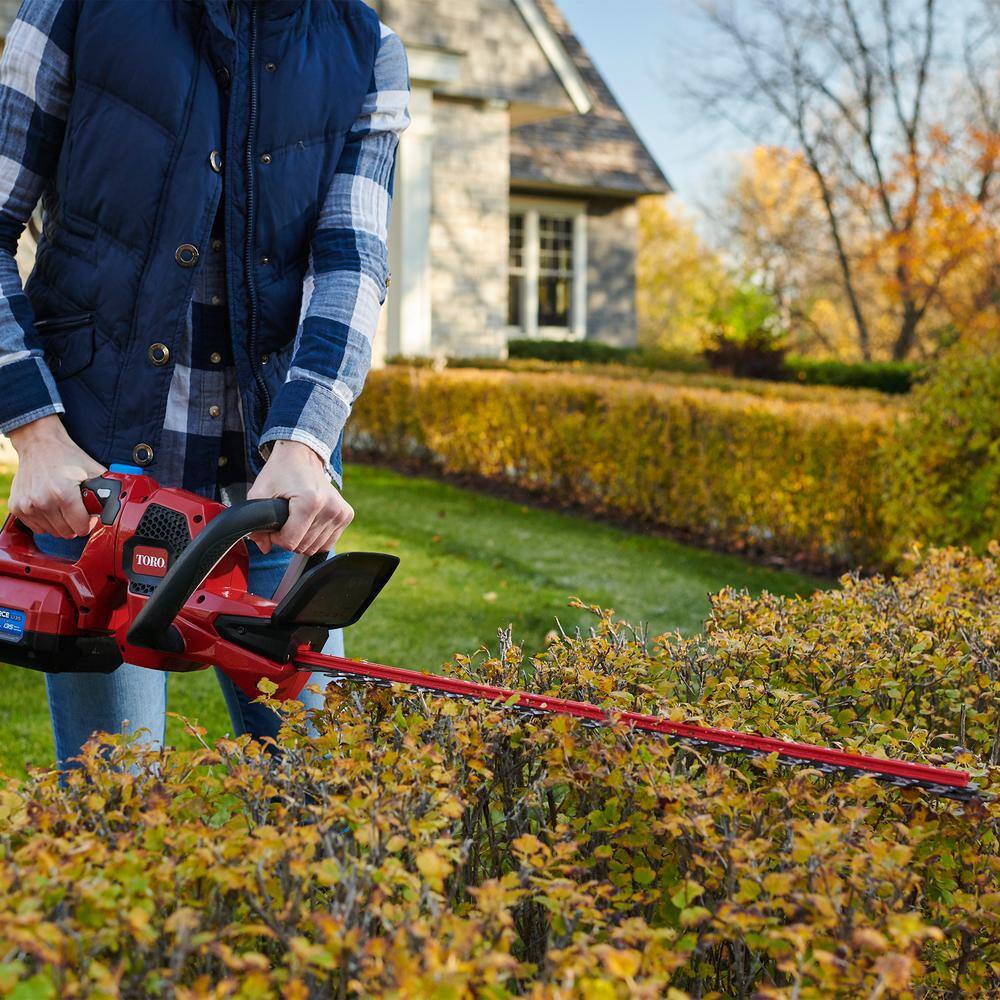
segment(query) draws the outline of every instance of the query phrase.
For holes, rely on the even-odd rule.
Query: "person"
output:
[[[294,553],[330,551],[354,515],[342,493],[340,446],[344,425],[370,366],[371,344],[388,283],[387,240],[397,142],[408,121],[408,80],[404,46],[362,0],[110,0],[25,0],[7,37],[0,69],[0,427],[19,455],[8,508],[32,530],[42,551],[76,559],[93,524],[80,499],[79,484],[115,462],[135,466],[161,482],[230,503],[246,498],[288,497],[291,514],[282,529],[249,542],[251,590],[270,596]],[[125,664],[110,675],[66,673],[45,676],[57,761],[67,767],[94,731],[147,730],[153,744],[164,740],[167,675]],[[219,677],[235,731],[261,737],[277,733],[278,718]],[[18,240],[40,196],[44,218],[34,268],[23,288],[14,263]],[[340,637],[332,633],[327,649],[339,652]]]

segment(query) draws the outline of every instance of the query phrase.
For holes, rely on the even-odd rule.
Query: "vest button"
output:
[[[216,238],[212,240],[211,247],[214,252],[221,252],[223,248],[223,243],[222,239]]]
[[[217,76],[219,84],[224,88],[228,88],[231,81],[231,74],[229,69],[224,66],[219,66],[217,69]]]
[[[223,164],[221,153],[217,150],[212,150],[209,157],[209,162],[211,167],[214,172],[219,173],[221,172]]]
[[[211,418],[216,419],[221,415],[221,409],[218,405],[212,404],[208,409],[208,414]]]
[[[270,153],[265,153],[260,156],[260,162],[266,165],[272,163],[272,158]]]
[[[154,453],[152,447],[146,443],[139,443],[133,449],[132,456],[135,463],[140,466],[147,466],[153,461]]]
[[[218,459],[218,467],[225,467],[228,463],[228,458],[224,455],[220,455]]]
[[[217,352],[211,352],[210,359],[211,363],[216,364],[220,364],[222,361],[222,357],[221,353]]]
[[[199,257],[199,251],[194,245],[186,243],[180,245],[175,252],[175,259],[180,266],[185,267],[192,267],[197,264]]]
[[[168,347],[161,343],[154,343],[148,349],[148,357],[151,363],[156,366],[164,366],[169,362],[170,356],[170,352]]]

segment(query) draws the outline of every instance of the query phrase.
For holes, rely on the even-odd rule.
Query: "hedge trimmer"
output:
[[[399,563],[393,555],[358,552],[294,560],[272,600],[248,594],[248,554],[243,540],[250,532],[279,530],[288,516],[287,500],[253,500],[227,507],[182,490],[164,488],[130,467],[112,467],[112,471],[81,486],[85,506],[99,520],[76,563],[42,554],[26,526],[9,516],[0,533],[0,661],[47,672],[112,672],[123,662],[166,671],[193,671],[217,664],[249,697],[257,697],[261,679],[272,681],[275,699],[295,698],[316,671],[337,680],[386,687],[401,686],[439,696],[486,702],[528,716],[566,715],[590,726],[621,725],[635,731],[662,735],[685,745],[717,752],[759,757],[775,754],[780,763],[848,776],[867,775],[898,787],[919,787],[935,795],[967,801],[978,794],[967,773],[721,729],[632,712],[610,712],[595,704],[561,699],[319,653],[329,630],[355,624],[378,595]]]

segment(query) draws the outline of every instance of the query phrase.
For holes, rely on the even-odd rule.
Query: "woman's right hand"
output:
[[[97,519],[86,510],[81,496],[80,483],[101,475],[107,470],[80,449],[71,439],[58,416],[46,416],[9,432],[8,436],[18,455],[18,468],[12,484],[8,506],[11,514],[17,517],[34,532],[64,538],[86,536],[93,528]]]

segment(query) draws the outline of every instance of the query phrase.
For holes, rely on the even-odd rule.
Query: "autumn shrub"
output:
[[[915,538],[934,544],[964,543],[982,549],[991,539],[1000,537],[1000,335],[992,343],[957,346],[937,364],[927,380],[915,389],[909,414],[895,436],[892,458],[891,492],[887,506],[887,517],[893,528],[892,550],[898,553]]]
[[[731,548],[777,555],[812,566],[845,568],[879,563],[887,539],[881,513],[883,465],[880,450],[892,423],[893,408],[863,396],[845,403],[843,391],[827,390],[813,402],[705,388],[593,377],[391,368],[373,372],[349,426],[349,446],[392,460],[415,458],[448,472],[505,482],[549,500],[655,524],[688,537]]]
[[[777,379],[783,374],[784,361],[788,340],[787,331],[782,323],[781,312],[775,299],[764,290],[752,284],[740,284],[721,295],[708,313],[710,328],[704,353],[712,367],[746,377]]]
[[[1000,801],[987,798],[965,805],[875,783],[696,751],[614,730],[589,730],[565,720],[522,719],[505,709],[346,684],[332,689],[308,739],[301,715],[289,714],[279,754],[244,739],[223,741],[200,752],[151,751],[106,736],[62,788],[49,773],[0,789],[0,995],[15,997],[327,998],[332,997],[741,998],[928,998],[997,996],[1000,989]],[[544,651],[528,657],[503,632],[495,658],[456,658],[449,671],[573,697],[971,769],[986,793],[1000,794],[1000,671],[1000,550],[983,560],[955,551],[933,552],[907,579],[845,579],[842,589],[802,599],[717,595],[704,635],[651,641],[606,614],[590,633],[558,636]]]

